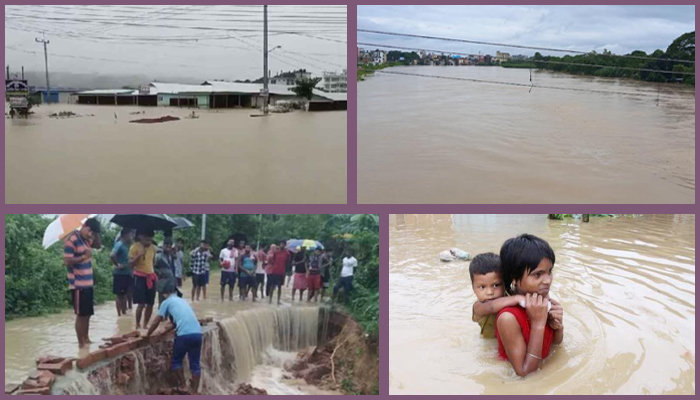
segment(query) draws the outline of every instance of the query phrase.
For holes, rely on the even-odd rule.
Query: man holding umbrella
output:
[[[90,317],[94,315],[93,298],[93,287],[92,248],[99,248],[101,227],[99,221],[94,218],[88,218],[80,229],[70,234],[64,241],[64,263],[67,268],[67,276],[76,318],[75,328],[80,348],[91,343],[89,336]]]

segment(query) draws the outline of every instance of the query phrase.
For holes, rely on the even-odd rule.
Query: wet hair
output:
[[[497,254],[491,253],[483,253],[475,256],[470,263],[469,269],[470,277],[473,284],[474,279],[474,275],[485,275],[492,272],[501,273],[501,262],[500,258]]]
[[[123,228],[120,233],[120,237],[124,237],[132,233],[133,230],[129,228]]]
[[[99,221],[95,218],[88,218],[84,224],[84,225],[91,229],[91,231],[99,234],[101,231],[101,225]]]
[[[164,247],[165,245],[169,245],[172,246],[173,242],[172,238],[170,237],[165,237],[163,243]]]
[[[210,244],[209,241],[210,240],[204,239],[199,243],[204,244],[208,244],[206,245]]]
[[[500,250],[500,255],[502,266],[502,275],[505,288],[507,293],[514,294],[512,286],[513,282],[520,279],[526,274],[537,268],[540,262],[544,259],[549,259],[554,266],[555,260],[555,255],[553,250],[545,240],[530,234],[523,234],[505,241]]]

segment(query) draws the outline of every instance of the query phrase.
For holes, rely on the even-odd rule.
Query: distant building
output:
[[[496,60],[494,61],[501,62],[505,62],[510,60],[511,58],[510,54],[508,53],[502,53],[497,51],[496,56]]]
[[[307,78],[311,78],[312,74],[304,69],[300,69],[300,70],[288,72],[280,72],[277,76],[270,78],[270,84],[284,85],[289,86],[295,86],[297,79]]]
[[[512,56],[511,56],[510,60],[515,61],[526,61],[529,57],[525,55],[514,55]]]
[[[378,65],[386,63],[387,59],[387,55],[385,51],[381,50],[375,50],[372,54],[372,63],[376,65]]]
[[[331,93],[347,93],[347,71],[346,69],[341,72],[343,73],[328,72],[324,72],[323,76],[322,85],[324,91]]]

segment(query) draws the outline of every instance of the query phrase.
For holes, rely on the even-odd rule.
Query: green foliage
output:
[[[313,90],[322,78],[301,78],[296,80],[296,86],[291,89],[297,96],[311,100],[313,96]]]
[[[674,59],[694,61],[695,31],[680,36],[670,45],[666,51],[658,50],[647,56],[645,52],[637,50],[629,54],[629,56],[659,58],[659,60],[650,60],[628,57],[609,57],[612,53],[605,49],[602,54],[594,52],[580,55],[559,57],[553,56],[542,56],[539,52],[528,62],[512,62],[502,63],[502,67],[519,68],[529,68],[534,64],[537,68],[574,74],[608,77],[627,78],[652,82],[681,82],[685,84],[694,86],[694,76],[688,75],[661,73],[637,70],[642,69],[694,73],[694,64],[683,64],[667,60]],[[568,64],[583,64],[581,65],[566,65]]]
[[[418,53],[414,52],[388,51],[387,56],[387,62],[391,63],[394,62],[399,63],[405,65],[410,65],[412,61],[416,61],[420,60],[420,56]]]
[[[69,299],[66,272],[62,257],[62,247],[59,242],[46,251],[41,244],[43,234],[50,220],[38,214],[7,214],[5,218],[5,244],[6,248],[5,261],[5,318],[10,319],[17,316],[35,316],[50,312],[55,312],[67,307]],[[112,299],[112,275],[109,260],[109,253],[116,234],[105,226],[104,249],[94,252],[93,269],[95,284],[95,300],[99,303]]]

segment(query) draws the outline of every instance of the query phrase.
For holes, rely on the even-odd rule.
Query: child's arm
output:
[[[496,314],[506,307],[515,306],[519,304],[521,300],[525,300],[525,297],[521,295],[514,295],[483,302],[476,302],[473,309],[474,311],[474,318],[478,320],[482,317],[488,315]]]

